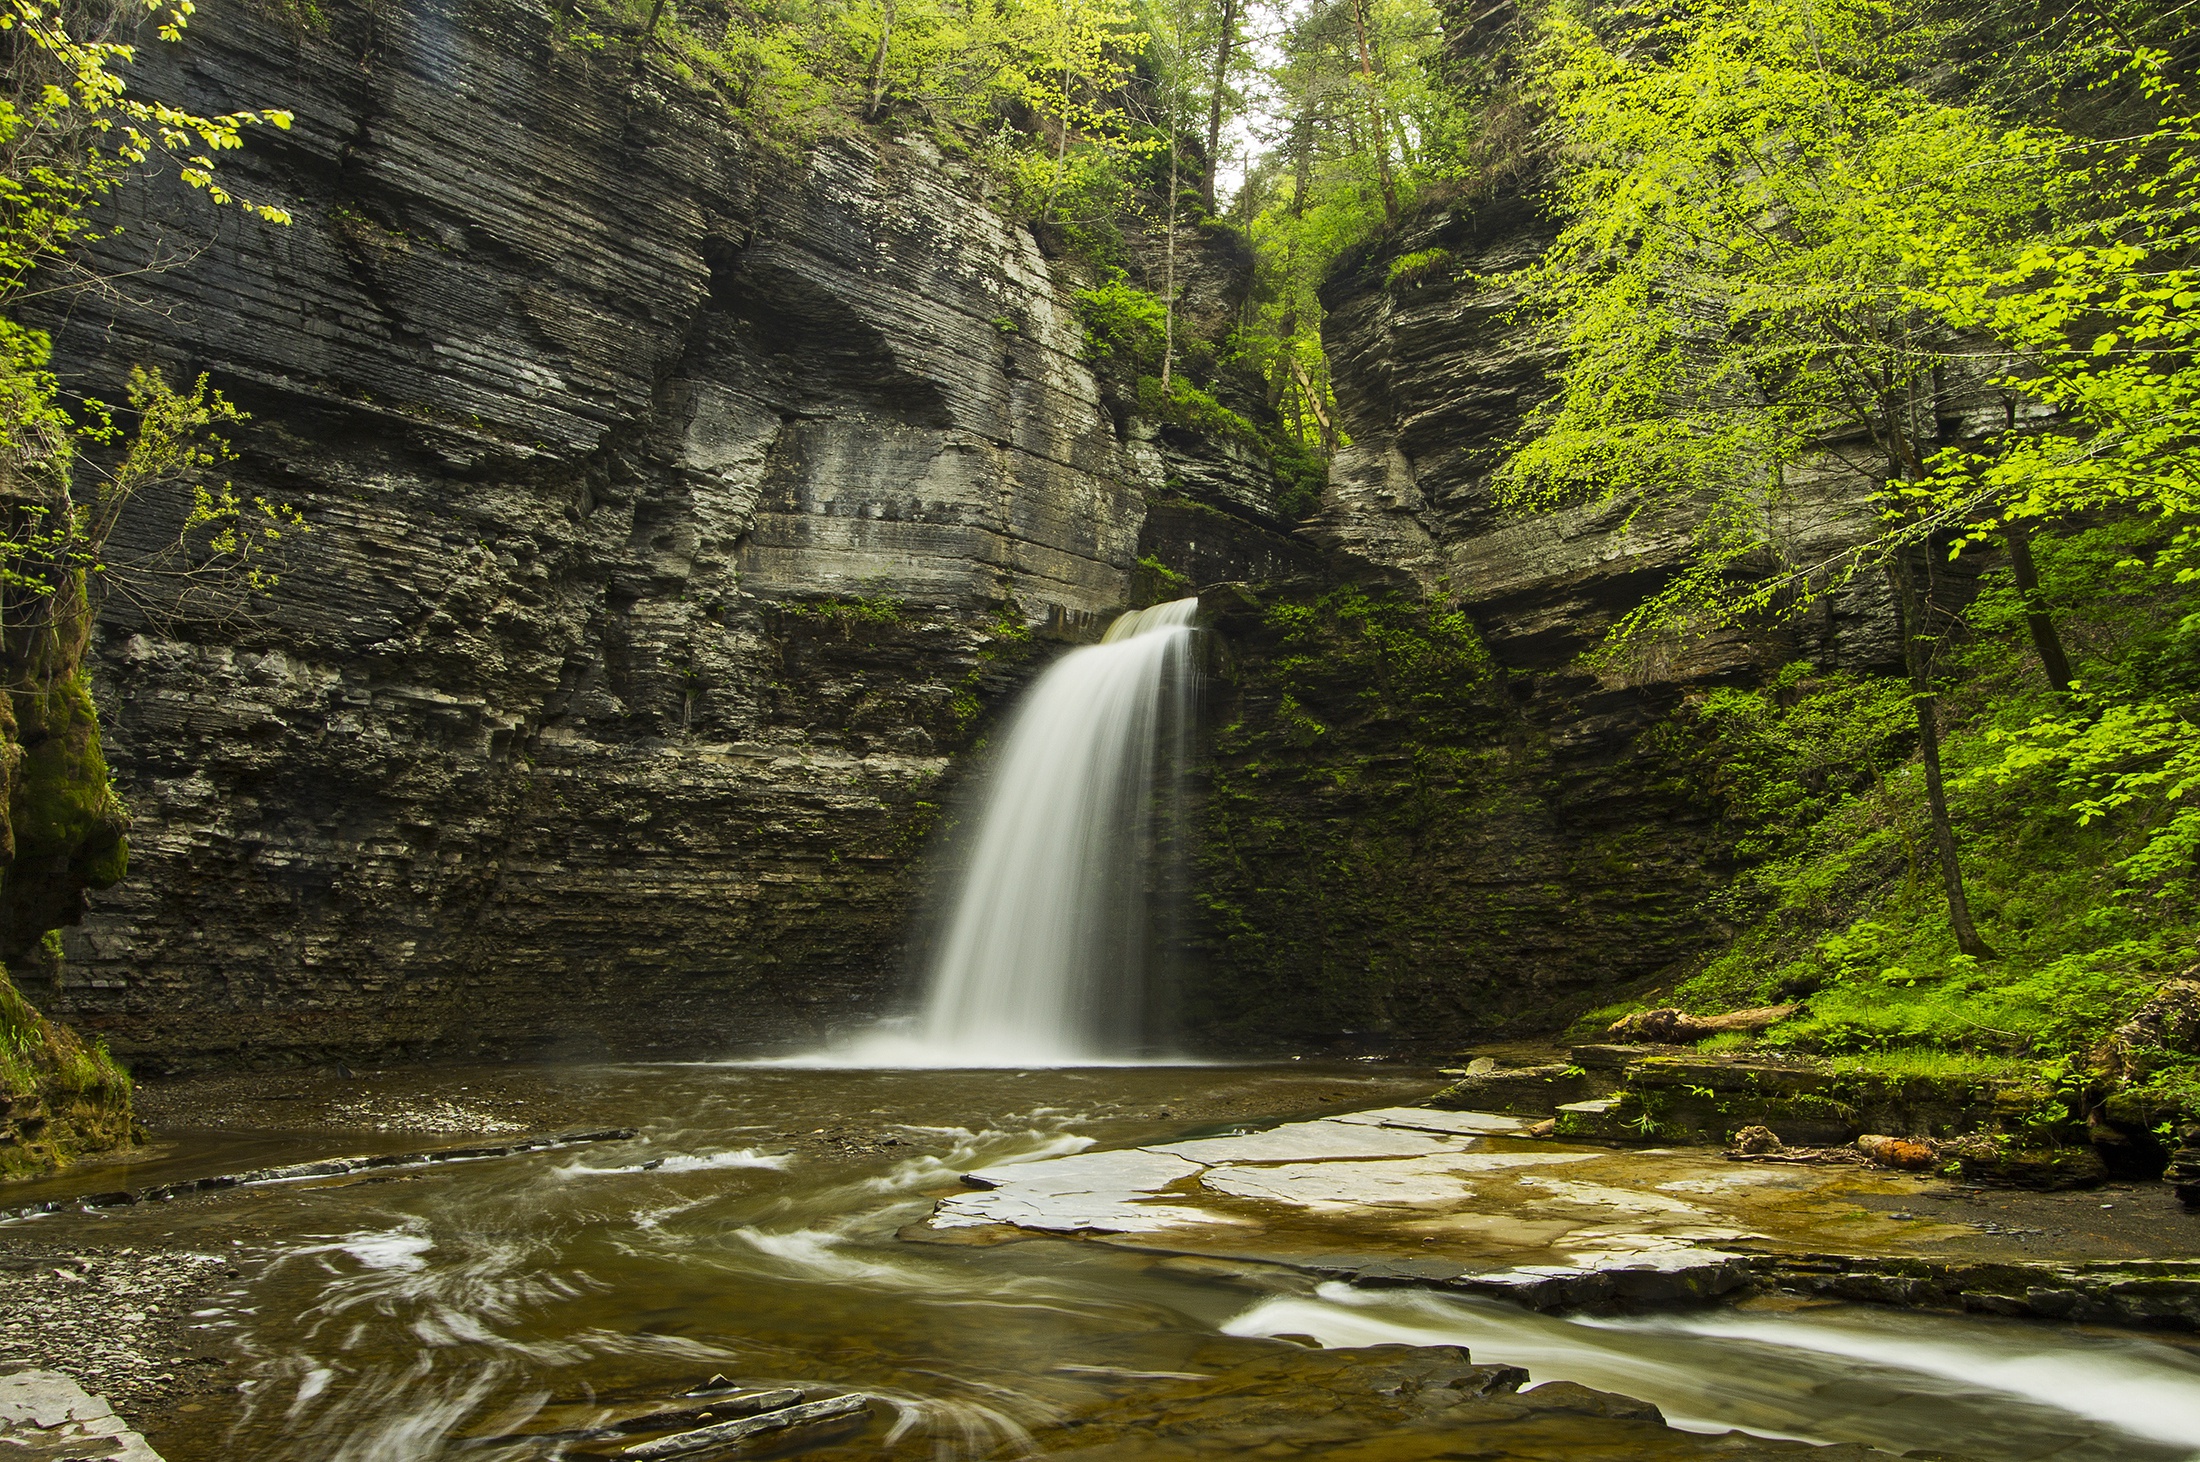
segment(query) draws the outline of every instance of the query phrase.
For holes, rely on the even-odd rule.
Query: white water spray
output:
[[[912,1031],[870,1036],[834,1054],[847,1064],[954,1067],[1020,1067],[1099,1064],[1138,1058],[1145,1038],[1150,855],[1158,759],[1164,734],[1182,723],[1194,669],[1190,651],[1195,597],[1121,615],[1098,645],[1074,650],[1042,674],[1013,715],[972,823],[975,831],[930,963],[926,1001]]]

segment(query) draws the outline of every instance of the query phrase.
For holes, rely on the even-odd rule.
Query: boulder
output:
[[[1734,1134],[1729,1144],[1730,1150],[1745,1155],[1761,1155],[1780,1151],[1783,1147],[1781,1140],[1770,1128],[1760,1125],[1751,1125],[1742,1128]]]
[[[2183,1058],[2200,1057],[2200,977],[2200,966],[2196,966],[2180,978],[2161,983],[2147,1002],[2096,1047],[2093,1056],[2096,1069],[2125,1083],[2139,1082]]]

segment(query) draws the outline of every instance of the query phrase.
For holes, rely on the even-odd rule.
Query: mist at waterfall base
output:
[[[1122,614],[1098,644],[1073,650],[1043,672],[1003,727],[998,757],[964,826],[970,831],[929,944],[922,1009],[781,1064],[892,1068],[1030,1068],[1167,1062],[1159,1043],[1168,991],[1157,990],[1156,927],[1163,918],[1151,891],[1165,872],[1157,863],[1177,842],[1162,825],[1183,763],[1196,673],[1192,649],[1196,597]]]

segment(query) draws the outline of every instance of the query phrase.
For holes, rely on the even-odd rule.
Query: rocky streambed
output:
[[[1868,1167],[1739,1161],[1707,1149],[1612,1148],[1532,1136],[1525,1116],[1423,1108],[1431,1073],[1305,1066],[964,1073],[676,1065],[300,1074],[152,1087],[146,1104],[160,1141],[129,1160],[11,1189],[0,1234],[0,1363],[73,1370],[172,1462],[217,1458],[520,1458],[809,1452],[822,1456],[1703,1458],[1707,1457],[2190,1458],[2200,1444],[2191,1221],[2159,1183],[2024,1195]],[[684,1435],[727,1425],[728,1396],[815,1418],[691,1453],[666,1450]]]

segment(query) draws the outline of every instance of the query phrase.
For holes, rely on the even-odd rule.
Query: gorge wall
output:
[[[57,322],[62,370],[108,394],[133,361],[210,377],[252,416],[236,437],[238,487],[296,506],[311,524],[275,594],[253,617],[179,625],[111,596],[94,654],[98,699],[118,788],[133,818],[131,875],[68,933],[62,965],[24,972],[33,999],[147,1067],[333,1053],[710,1050],[801,1041],[893,999],[917,850],[943,802],[943,779],[1047,636],[1086,637],[1128,599],[1152,497],[1200,530],[1168,534],[1217,578],[1260,576],[1286,545],[1262,526],[1270,489],[1250,453],[1121,422],[1103,408],[1068,295],[1077,278],[982,203],[980,180],[926,138],[825,140],[803,158],[764,149],[709,96],[654,83],[630,54],[564,45],[555,13],[525,0],[415,0],[325,7],[310,26],[276,9],[218,7],[180,48],[148,46],[144,62],[196,104],[288,106],[296,125],[255,135],[232,186],[293,213],[287,228],[211,211],[173,185],[131,190],[103,268],[167,257],[174,267],[129,278],[120,307]],[[175,525],[153,504],[123,529],[149,543]]]
[[[196,104],[291,107],[294,128],[252,138],[235,189],[292,211],[288,228],[212,213],[176,186],[133,190],[105,265],[174,264],[127,280],[118,305],[56,321],[63,371],[109,394],[132,362],[205,373],[252,415],[236,436],[238,487],[296,506],[314,526],[252,615],[185,623],[111,596],[91,656],[109,760],[132,819],[130,877],[93,899],[59,961],[21,970],[32,998],[146,1069],[343,1055],[719,1052],[803,1043],[893,1005],[924,851],[998,708],[1060,641],[1091,638],[1116,609],[1201,585],[1221,631],[1194,863],[1186,1014],[1202,1042],[1244,1051],[1339,1040],[1426,1044],[1557,1022],[1704,946],[1703,896],[1723,877],[1716,830],[1645,734],[1681,689],[1786,652],[1737,640],[1649,674],[1598,678],[1571,659],[1672,566],[1677,540],[1593,514],[1502,518],[1485,476],[1541,378],[1499,298],[1453,271],[1396,285],[1373,253],[1332,280],[1329,334],[1348,448],[1314,522],[1292,532],[1256,451],[1130,417],[1087,366],[1072,293],[1084,276],[985,205],[983,175],[926,135],[829,137],[797,156],[759,144],[707,93],[672,86],[619,49],[575,45],[535,0],[410,0],[292,13],[220,6],[145,61]],[[1483,275],[1530,256],[1544,237],[1531,209],[1499,197],[1430,214],[1390,250],[1442,247]],[[1193,299],[1220,339],[1248,281],[1229,246],[1186,229]],[[1884,659],[1885,615],[1858,601],[1811,628],[1813,654]],[[174,532],[174,508],[150,504],[123,531],[146,545]],[[1838,532],[1846,507],[1829,499],[1812,531]]]
[[[1324,288],[1324,340],[1348,445],[1336,454],[1321,511],[1301,532],[1326,555],[1322,579],[1210,597],[1233,654],[1219,688],[1196,890],[1203,964],[1190,1006],[1215,1036],[1238,1045],[1428,1046],[1553,1030],[1634,987],[1670,979],[1725,933],[1706,905],[1733,871],[1716,802],[1684,776],[1660,730],[1682,697],[1807,656],[1825,667],[1888,668],[1900,659],[1891,602],[1874,581],[1843,591],[1779,634],[1730,634],[1601,674],[1578,660],[1681,564],[1688,525],[1601,507],[1520,516],[1500,508],[1490,477],[1544,388],[1550,358],[1494,279],[1534,261],[1552,240],[1551,226],[1520,193],[1502,189],[1432,208],[1391,238],[1346,259]],[[1800,481],[1774,527],[1793,556],[1822,555],[1856,539],[1869,514],[1852,475]],[[1439,262],[1392,275],[1393,262],[1410,255]]]

